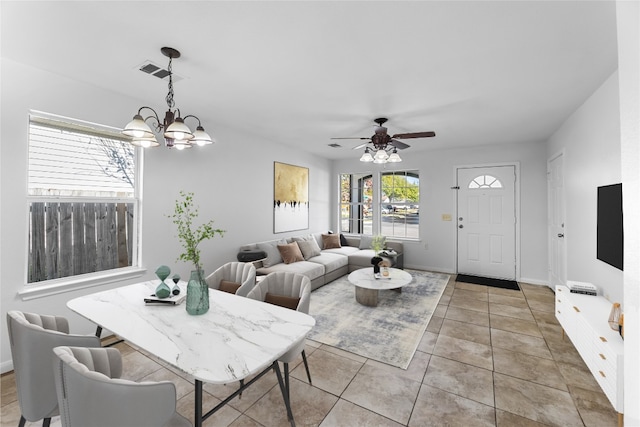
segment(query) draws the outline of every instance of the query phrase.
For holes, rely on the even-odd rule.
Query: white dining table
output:
[[[315,324],[313,317],[301,312],[211,289],[209,293],[210,307],[207,313],[200,315],[190,315],[186,311],[184,302],[178,305],[162,304],[145,304],[144,299],[154,293],[159,280],[154,280],[112,289],[68,300],[67,306],[76,313],[153,355],[195,378],[195,427],[201,427],[202,422],[272,369],[276,372],[290,423],[295,426],[289,400],[277,359],[306,337]],[[241,382],[238,390],[212,409],[203,414],[202,401],[202,382],[218,384]],[[180,281],[181,292],[186,292],[186,283]],[[244,379],[256,375],[249,382]]]

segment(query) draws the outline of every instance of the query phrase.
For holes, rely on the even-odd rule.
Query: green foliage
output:
[[[201,225],[194,229],[193,221],[198,217],[198,208],[194,206],[193,197],[195,193],[180,191],[180,198],[176,199],[174,213],[168,216],[177,227],[178,237],[185,251],[179,255],[178,260],[193,263],[196,270],[201,270],[200,257],[200,252],[198,246],[202,241],[213,238],[218,234],[223,237],[225,230],[217,229],[213,227],[213,219]]]
[[[384,247],[386,243],[386,237],[381,235],[376,235],[372,237],[371,248],[374,250],[376,254],[384,249]]]
[[[382,192],[392,200],[390,201],[400,201],[415,202],[419,201],[419,185],[409,182],[406,177],[397,175],[383,175],[381,179],[382,183]]]

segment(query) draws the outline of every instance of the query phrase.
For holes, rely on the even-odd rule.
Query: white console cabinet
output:
[[[593,296],[571,293],[567,286],[556,286],[556,316],[565,333],[570,339],[602,389],[618,413],[618,425],[623,426],[623,341],[618,332],[610,328],[608,322],[609,315],[613,304],[600,296]]]

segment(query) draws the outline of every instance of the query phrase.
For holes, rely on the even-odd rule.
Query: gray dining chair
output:
[[[205,279],[210,289],[216,289],[232,293],[241,296],[246,296],[251,289],[255,286],[256,270],[252,263],[236,262],[228,262],[220,267],[208,276]]]
[[[247,295],[248,298],[266,302],[292,309],[308,314],[309,310],[311,291],[311,284],[310,279],[306,276],[301,274],[290,272],[275,272],[269,274],[252,289]],[[289,395],[289,363],[293,362],[301,353],[309,383],[312,383],[311,377],[305,351],[305,337],[295,345],[295,346],[277,360],[283,363],[284,367],[285,386],[287,394]]]
[[[63,427],[112,427],[116,426],[155,427],[182,427],[193,426],[189,421],[176,412],[176,387],[171,381],[147,382],[137,382],[121,379],[122,369],[122,359],[119,350],[115,348],[90,348],[62,346],[54,348],[53,369],[56,389],[60,410],[60,417]]]
[[[50,426],[51,417],[59,415],[59,413],[51,362],[53,356],[52,349],[57,346],[68,345],[87,347],[100,347],[100,341],[98,337],[91,335],[81,335],[69,334],[69,324],[66,318],[58,316],[38,314],[11,310],[7,314],[7,324],[18,398],[21,413],[19,427],[23,427],[27,421],[35,422],[43,419],[43,427]]]

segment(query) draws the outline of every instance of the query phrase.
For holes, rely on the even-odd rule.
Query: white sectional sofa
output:
[[[314,233],[283,239],[279,239],[243,245],[240,249],[240,253],[262,251],[268,256],[264,259],[254,263],[258,275],[265,275],[273,272],[284,271],[299,273],[307,276],[311,279],[312,291],[348,273],[361,268],[371,267],[371,258],[375,255],[374,250],[370,248],[371,237],[349,236],[321,233]],[[386,248],[393,250],[398,254],[392,258],[397,268],[403,268],[403,243],[395,241],[386,241]],[[289,256],[289,250],[294,251],[300,248],[300,255]],[[281,246],[289,245],[289,248],[277,248]],[[283,249],[285,253],[285,260],[282,254]],[[311,239],[316,243],[315,247]]]

